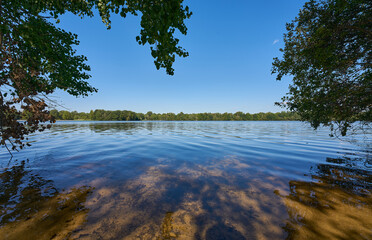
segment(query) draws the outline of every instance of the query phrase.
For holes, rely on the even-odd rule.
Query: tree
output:
[[[365,126],[369,127],[372,119],[371,109],[372,105],[372,78],[371,74],[372,54],[372,23],[371,19],[372,13],[372,2],[367,0],[326,0],[318,1],[312,0],[307,2],[294,20],[286,25],[287,32],[284,36],[285,47],[279,51],[283,52],[283,59],[274,58],[272,73],[277,74],[277,80],[281,80],[284,75],[293,75],[293,82],[289,87],[289,92],[282,98],[282,102],[278,104],[298,113],[303,121],[309,121],[312,127],[317,128],[321,125],[330,126],[332,133],[340,134],[344,136],[349,130]]]
[[[142,45],[149,44],[156,68],[165,68],[168,74],[173,75],[175,70],[171,67],[177,55],[185,58],[189,54],[178,45],[179,41],[174,35],[176,30],[185,35],[188,31],[183,21],[191,16],[189,8],[182,5],[183,0],[89,0],[79,1],[57,0],[20,0],[14,1],[0,0],[0,145],[12,144],[12,149],[23,148],[25,136],[30,133],[43,130],[51,125],[39,124],[47,122],[53,123],[54,119],[48,111],[47,96],[57,89],[61,89],[74,96],[85,96],[98,91],[88,83],[90,67],[86,64],[87,58],[76,54],[74,47],[79,44],[76,35],[59,28],[55,25],[60,21],[59,16],[67,12],[84,17],[92,17],[96,9],[109,30],[110,27],[110,17],[111,13],[118,14],[124,18],[129,14],[136,15],[141,14],[141,28],[140,35],[136,37],[137,42]],[[17,122],[20,110],[28,112],[26,122]]]

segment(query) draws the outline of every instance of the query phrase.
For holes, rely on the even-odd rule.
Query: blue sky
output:
[[[93,109],[120,110],[131,110],[137,112],[182,112],[186,113],[205,112],[233,112],[240,111],[253,113],[260,112],[275,112],[284,110],[273,105],[287,92],[290,81],[289,77],[279,83],[271,73],[271,65],[273,57],[280,56],[279,48],[283,46],[283,34],[285,30],[285,23],[293,20],[305,1],[291,0],[252,1],[244,0],[223,1],[217,0],[185,0],[184,4],[191,8],[193,15],[186,23],[189,30],[187,36],[180,36],[180,45],[189,51],[190,57],[176,59],[174,76],[168,76],[164,69],[156,70],[150,51],[149,46],[139,46],[134,39],[140,32],[139,17],[130,16],[125,19],[113,15],[111,31],[106,29],[99,16],[81,19],[70,14],[63,16],[58,26],[79,35],[80,44],[77,48],[78,53],[88,57],[88,64],[92,67],[90,83],[100,91],[86,98],[76,98],[60,91],[54,94],[53,99],[70,111],[74,110],[87,112]]]

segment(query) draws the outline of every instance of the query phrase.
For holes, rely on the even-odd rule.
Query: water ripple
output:
[[[0,212],[6,221],[0,221],[0,234],[6,234],[11,239],[23,234],[33,236],[37,228],[29,220],[31,206],[39,206],[33,210],[39,224],[46,224],[42,212],[66,222],[62,228],[42,229],[44,238],[57,237],[78,239],[142,239],[157,238],[170,239],[175,236],[181,239],[215,239],[219,236],[224,236],[228,239],[277,239],[309,237],[314,239],[350,236],[362,239],[372,228],[371,224],[365,223],[372,213],[371,149],[362,136],[353,138],[361,141],[357,144],[329,137],[329,130],[325,128],[314,131],[306,124],[298,122],[58,122],[50,130],[32,135],[33,146],[14,154],[14,159],[8,167],[9,156],[2,148],[0,154]],[[79,203],[61,216],[60,196],[73,196]],[[54,212],[50,209],[46,210],[31,201],[50,202],[58,208]],[[55,191],[47,198],[37,193],[49,192],[52,187]],[[340,222],[334,223],[332,215],[345,222],[344,227]],[[75,215],[71,209],[81,209],[84,202],[84,211],[77,210]],[[22,195],[30,192],[32,199]],[[19,221],[16,228],[12,219]],[[321,226],[328,226],[331,230],[327,231]],[[13,236],[9,229],[16,229]],[[77,224],[68,224],[69,220]]]

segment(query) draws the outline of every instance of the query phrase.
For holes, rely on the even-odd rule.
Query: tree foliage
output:
[[[145,114],[126,110],[120,111],[121,110],[111,111],[98,109],[96,110],[92,110],[88,113],[74,111],[70,112],[64,110],[60,111],[56,110],[51,110],[51,115],[58,120],[83,120],[106,121],[144,121],[142,120],[161,121],[270,121],[293,120],[299,120],[299,116],[295,113],[290,112],[266,113],[257,113],[253,114],[240,112],[232,113],[193,113],[189,114],[181,112],[177,114],[173,113],[154,113],[150,111]],[[27,119],[27,112],[24,112],[22,117]]]
[[[149,44],[156,68],[165,68],[168,74],[173,75],[175,70],[171,67],[177,55],[185,58],[189,54],[178,45],[179,41],[174,35],[177,29],[182,35],[188,33],[184,21],[192,15],[187,6],[182,5],[183,0],[78,0],[74,1],[60,0],[20,0],[14,1],[0,0],[0,145],[11,144],[13,149],[24,147],[24,136],[38,130],[44,130],[47,126],[38,124],[46,122],[54,122],[53,117],[48,113],[46,100],[48,94],[52,93],[57,89],[61,89],[74,96],[86,96],[98,90],[88,83],[90,67],[86,64],[87,58],[76,53],[75,46],[79,44],[76,35],[57,27],[61,15],[67,12],[83,17],[91,17],[97,11],[109,30],[111,26],[110,18],[111,14],[120,14],[124,19],[128,14],[141,15],[141,29],[140,34],[136,39],[138,43],[142,45]],[[17,122],[21,109],[28,114],[25,122]]]
[[[295,19],[286,25],[287,31],[284,35],[285,48],[279,50],[283,52],[282,59],[274,58],[272,73],[277,74],[277,80],[281,80],[284,75],[293,75],[293,82],[290,86],[287,95],[282,98],[282,102],[278,104],[298,113],[302,120],[309,121],[314,128],[324,125],[330,126],[334,133],[340,133],[344,135],[358,122],[358,127],[369,126],[372,119],[371,109],[372,105],[372,78],[371,74],[372,54],[372,2],[367,0],[323,0],[319,1],[311,0],[305,4]]]

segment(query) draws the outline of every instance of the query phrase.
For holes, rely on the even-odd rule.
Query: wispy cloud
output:
[[[274,45],[279,42],[279,39],[275,39],[273,42],[273,46]]]

